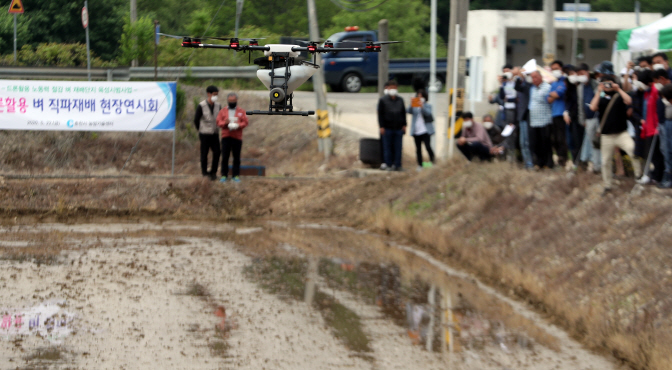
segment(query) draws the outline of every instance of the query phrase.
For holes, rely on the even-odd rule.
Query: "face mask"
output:
[[[389,95],[392,96],[396,96],[398,92],[398,90],[396,89],[389,89],[388,92]]]
[[[514,77],[513,76],[512,72],[506,72],[502,75],[508,80],[510,80]]]
[[[493,122],[489,121],[485,121],[484,123],[483,121],[483,126],[484,126],[486,130],[490,130],[493,126]]]
[[[229,102],[228,105],[229,109],[234,109],[236,108],[237,102]]]
[[[473,125],[473,121],[469,120],[468,121],[464,121],[463,126],[466,128],[471,128]]]
[[[562,77],[563,75],[562,71],[560,70],[553,70],[552,73],[553,76],[558,79]]]
[[[659,91],[663,88],[663,84],[661,83],[655,83],[654,85],[657,90]]]
[[[532,77],[529,75],[528,74],[525,78],[525,81],[528,83],[532,83],[533,81]]]
[[[665,70],[665,68],[664,64],[654,64],[653,66],[653,70]]]
[[[573,75],[569,75],[568,77],[568,81],[572,84],[576,84],[578,82],[577,77],[579,76]]]
[[[672,102],[671,104],[667,99],[663,98],[662,101],[665,106],[672,106]]]
[[[218,97],[217,95],[213,95],[211,98],[211,100],[213,103],[218,101]]]
[[[384,95],[388,95],[389,94],[389,90],[388,89],[384,89]]]
[[[586,84],[588,81],[588,76],[584,75],[578,75],[577,78],[577,82],[579,83]]]

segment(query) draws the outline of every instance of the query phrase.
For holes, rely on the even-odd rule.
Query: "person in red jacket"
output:
[[[221,129],[222,162],[221,167],[221,172],[222,176],[219,182],[226,182],[229,171],[228,165],[229,159],[229,155],[233,154],[232,180],[235,182],[240,182],[240,158],[242,147],[242,131],[249,123],[245,110],[237,105],[238,96],[233,92],[227,95],[228,107],[221,109],[217,117],[217,124]]]

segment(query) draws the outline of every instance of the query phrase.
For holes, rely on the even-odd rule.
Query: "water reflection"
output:
[[[253,265],[248,268],[248,273],[265,288],[283,298],[306,301],[319,310],[336,336],[350,348],[361,353],[368,352],[370,339],[362,328],[362,319],[356,310],[357,304],[377,306],[386,319],[392,321],[406,333],[408,342],[435,352],[461,351],[465,348],[479,349],[491,344],[507,351],[514,346],[530,347],[533,340],[552,347],[555,339],[537,328],[528,320],[519,316],[506,304],[479,290],[473,281],[447,275],[423,259],[394,247],[378,236],[341,228],[329,228],[313,226],[299,228],[273,224],[266,232],[239,236],[239,243],[257,256]],[[358,303],[354,304],[347,297],[351,297]]]

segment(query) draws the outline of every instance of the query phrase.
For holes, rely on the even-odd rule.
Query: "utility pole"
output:
[[[17,60],[17,14],[14,14],[14,57],[14,64],[16,64]]]
[[[244,2],[244,0],[236,0],[236,8],[235,29],[235,38],[238,38],[239,32],[239,23],[243,8]]]
[[[549,66],[556,58],[556,36],[554,24],[555,0],[544,0],[543,6],[545,21],[543,36],[543,61],[545,66]]]
[[[158,79],[158,51],[160,26],[158,20],[154,20],[155,29],[155,33],[154,37],[155,37],[154,59],[154,80],[157,81]]]
[[[436,86],[436,61],[437,57],[436,53],[437,35],[437,0],[431,0],[430,7],[430,56],[430,76],[428,91],[428,98],[432,105],[432,110],[436,103],[436,94],[438,90]],[[431,113],[436,116],[435,112]]]
[[[578,36],[579,14],[579,0],[575,0],[575,9],[574,24],[572,44],[572,51],[571,64],[575,66],[577,65],[578,43]]]
[[[85,1],[84,6],[82,13],[82,19],[83,25],[85,29],[86,40],[87,60],[87,71],[88,81],[91,81],[91,66],[90,49],[89,28],[90,24],[89,19],[88,5],[88,1]]]
[[[444,150],[441,156],[451,158],[454,151],[454,124],[453,120],[457,120],[461,115],[463,107],[466,67],[466,57],[465,59],[466,47],[465,43],[467,27],[467,19],[469,7],[469,0],[451,0],[448,53],[447,68],[447,88],[455,87],[455,91],[448,94],[448,104],[452,119],[449,119],[447,123],[446,135],[444,135]]]
[[[137,21],[137,0],[130,0],[130,20],[131,26],[135,25]],[[137,67],[138,65],[138,61],[137,59],[133,59],[131,63],[132,68],[133,67]],[[134,48],[138,48],[137,42],[137,38],[134,34],[133,39],[133,44]]]
[[[636,26],[639,27],[640,25],[640,16],[641,6],[640,1],[635,1],[635,8],[636,22]]]
[[[381,52],[379,53],[378,66],[378,92],[380,98],[384,95],[384,87],[389,78],[389,47],[386,45],[381,45]],[[379,41],[389,41],[389,24],[387,19],[381,19],[378,23],[378,37]]]
[[[313,85],[317,101],[317,110],[316,108],[318,131],[318,149],[324,153],[326,162],[329,158],[332,150],[331,131],[329,123],[328,110],[324,80],[323,69],[321,68],[312,76]],[[315,0],[307,0],[308,15],[309,21],[309,36],[312,41],[319,41],[320,36],[316,9]],[[317,52],[316,59],[316,63],[321,66],[321,56]]]

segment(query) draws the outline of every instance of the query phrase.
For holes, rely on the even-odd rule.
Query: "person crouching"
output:
[[[227,95],[228,107],[222,109],[217,117],[217,124],[222,130],[221,135],[222,157],[221,172],[222,176],[219,182],[226,182],[228,177],[229,169],[228,163],[230,154],[233,154],[232,180],[235,182],[240,182],[240,158],[242,147],[242,131],[249,123],[245,110],[237,105],[238,96],[232,92]]]
[[[483,161],[489,161],[492,157],[491,153],[492,143],[486,129],[480,124],[473,121],[473,114],[470,112],[466,112],[462,115],[463,121],[461,137],[457,141],[458,148],[470,162],[474,156],[478,156]]]

